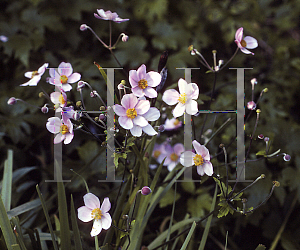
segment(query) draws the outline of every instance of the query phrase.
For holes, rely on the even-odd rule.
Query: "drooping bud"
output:
[[[141,190],[142,195],[149,195],[152,191],[148,186],[144,186]]]
[[[106,118],[107,117],[103,114],[100,114],[99,116],[99,120],[100,120],[104,121]]]
[[[79,91],[81,89],[85,86],[85,82],[83,81],[79,81],[77,85],[77,91]]]
[[[44,113],[48,113],[49,109],[46,105],[48,104],[45,104],[41,109],[42,112]]]
[[[11,97],[7,102],[8,105],[14,105],[17,101],[18,100],[14,97]]]
[[[80,27],[80,30],[83,31],[87,30],[87,26],[88,27],[86,24],[82,24]]]
[[[291,160],[291,156],[287,154],[284,154],[284,158],[283,156],[284,161],[290,161]]]
[[[251,101],[247,103],[247,108],[250,110],[255,110],[256,108],[256,103],[253,101]]]
[[[259,134],[261,135],[258,135],[259,140],[260,139],[264,139],[264,135],[263,134]]]
[[[129,38],[128,35],[127,35],[123,33],[122,36],[122,42],[127,42]]]

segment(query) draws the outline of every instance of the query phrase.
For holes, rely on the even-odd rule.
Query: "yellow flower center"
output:
[[[148,87],[147,80],[143,79],[142,79],[138,82],[138,86],[142,89],[146,89],[144,88]]]
[[[65,104],[65,100],[62,94],[59,96],[59,101],[63,106]]]
[[[241,46],[244,47],[248,46],[247,45],[246,41],[244,40],[241,41]]]
[[[64,124],[60,126],[60,133],[64,135],[65,134],[69,132],[69,130],[67,126],[67,125]]]
[[[33,71],[32,74],[31,79],[35,76],[40,74],[37,72],[39,71]]]
[[[127,117],[133,119],[137,116],[137,113],[135,109],[133,107],[132,109],[128,109],[126,112]]]
[[[180,104],[185,104],[187,100],[186,94],[184,92],[182,95],[181,93],[178,99],[178,102],[182,103]]]
[[[178,158],[178,155],[174,153],[173,152],[170,156],[170,158],[171,160],[176,162]]]
[[[62,84],[66,84],[68,81],[68,77],[65,75],[61,75],[61,82]]]
[[[196,155],[193,159],[194,161],[194,163],[196,166],[203,165],[204,161],[202,156],[197,154]]]
[[[179,124],[180,121],[177,119],[176,118],[173,124],[175,125],[175,126]]]
[[[161,152],[159,150],[155,150],[154,153],[154,157],[157,158],[160,156]]]
[[[96,220],[100,220],[102,216],[102,212],[101,212],[100,208],[97,208],[93,209],[91,214],[92,218]]]

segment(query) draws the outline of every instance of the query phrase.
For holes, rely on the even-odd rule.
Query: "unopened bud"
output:
[[[103,114],[100,114],[99,117],[100,120],[104,121],[106,118],[107,117]]]
[[[128,35],[124,34],[122,36],[122,42],[127,42],[129,38]]]
[[[144,186],[141,190],[142,195],[148,195],[152,192],[150,188],[148,186]]]
[[[193,51],[193,45],[191,45],[188,47],[188,51],[191,51],[189,52]]]
[[[158,128],[159,133],[160,132],[164,132],[165,130],[165,126],[164,125],[160,125]]]
[[[259,134],[261,135],[258,135],[259,140],[260,139],[264,139],[264,135],[263,134]]]
[[[88,27],[86,24],[82,24],[80,27],[80,30],[83,31],[87,30],[87,26]]]
[[[286,161],[290,161],[291,160],[291,156],[287,154],[285,154],[283,158],[285,162]]]
[[[39,92],[38,96],[40,97],[38,98],[41,98],[45,96],[46,95],[42,92]]]
[[[256,113],[260,114],[258,113],[261,113],[261,111],[262,110],[258,109],[257,108]]]
[[[269,140],[269,137],[265,137],[264,140],[266,142],[270,141]]]
[[[76,104],[77,107],[81,107],[82,106],[82,102],[81,101],[77,101]]]
[[[17,101],[18,100],[14,97],[11,97],[7,102],[8,105],[14,105]]]
[[[263,91],[266,93],[267,91],[268,93],[268,88],[265,88]]]
[[[106,110],[105,106],[100,106],[100,111],[105,111]]]
[[[280,182],[276,181],[273,181],[273,185],[275,185],[275,187],[279,187],[280,186]]]
[[[79,91],[81,89],[85,86],[85,82],[83,81],[79,81],[77,85],[77,91]]]
[[[251,83],[252,85],[257,84],[257,79],[255,78],[254,77],[251,81]]]
[[[247,108],[250,110],[255,110],[256,108],[256,103],[253,101],[251,101],[247,103]]]
[[[47,106],[45,104],[41,109],[42,112],[44,113],[48,113],[49,110]]]

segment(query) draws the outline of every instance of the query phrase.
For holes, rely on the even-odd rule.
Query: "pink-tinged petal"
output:
[[[138,97],[141,97],[145,95],[144,90],[137,86],[138,87],[135,87],[131,89],[133,94]]]
[[[92,229],[90,233],[91,236],[93,237],[98,235],[102,230],[102,224],[101,220],[94,220]]]
[[[178,82],[178,86],[180,94],[187,93],[188,91],[188,85],[186,81],[184,79],[180,78]]]
[[[52,92],[50,95],[50,100],[55,104],[60,103],[59,97],[60,99],[61,93],[59,92]]]
[[[204,173],[203,165],[198,165],[197,168],[197,173],[201,176],[202,176],[206,173]]]
[[[182,116],[184,113],[186,106],[184,104],[180,103],[178,103],[173,110],[172,113],[175,118],[178,117]]]
[[[135,105],[135,109],[138,115],[142,115],[149,111],[150,107],[150,102],[147,100],[139,100],[136,106]]]
[[[172,89],[168,89],[170,90],[166,90],[163,95],[162,99],[165,103],[169,105],[173,105],[177,103],[178,103],[179,94],[176,90]]]
[[[41,77],[40,75],[37,75],[35,76],[27,82],[23,84],[19,85],[22,86],[37,86],[38,82],[40,81]]]
[[[198,103],[194,100],[188,100],[190,101],[186,102],[185,106],[186,110],[186,113],[190,115],[195,115],[198,111]]]
[[[70,84],[66,83],[67,84],[62,84],[61,87],[62,90],[66,92],[70,91],[71,89],[72,91],[72,86]]]
[[[31,79],[33,72],[31,71],[29,72],[27,72],[23,75],[26,77]]]
[[[119,117],[118,119],[120,126],[121,126],[125,129],[132,129],[133,125],[133,123],[132,119],[127,117],[128,116],[121,116],[123,117]]]
[[[142,116],[139,116],[135,117],[133,120],[132,118],[133,124],[138,126],[143,127],[148,125],[148,121]]]
[[[193,166],[194,164],[193,158],[195,157],[195,153],[194,153],[190,151],[186,151],[182,153],[180,157],[180,162],[183,166],[188,167]]]
[[[101,211],[102,213],[106,213],[110,210],[111,206],[111,204],[108,197],[106,197],[106,199],[105,197],[101,206]]]
[[[74,83],[80,80],[81,78],[81,74],[77,73],[74,73],[68,77],[68,83]]]
[[[126,109],[122,106],[118,104],[115,104],[113,107],[115,113],[119,116],[126,116]]]
[[[54,68],[50,68],[49,70],[49,74],[51,78],[55,78],[55,73],[57,73],[55,69]]]
[[[149,111],[148,111],[142,116],[145,118],[147,119],[145,120],[151,121],[155,121],[160,117],[160,113],[158,109],[154,107],[150,107]]]
[[[154,129],[150,124],[146,125],[148,126],[142,127],[143,132],[144,132],[149,135],[152,136],[156,135],[157,133]]]
[[[142,128],[138,126],[134,125],[132,129],[130,129],[131,134],[136,137],[140,137],[142,134]]]
[[[199,93],[199,89],[196,83],[191,83],[189,84],[188,85],[188,99],[196,99],[194,100],[198,99]]]
[[[245,41],[247,45],[246,44],[246,48],[250,49],[254,49],[254,48],[258,47],[258,43],[256,39],[250,36],[246,36],[244,39],[244,41]]]
[[[213,172],[213,167],[211,163],[212,162],[204,162],[203,166],[202,164],[203,170],[208,176],[212,176]]]
[[[177,163],[173,161],[174,162],[172,162],[169,164],[168,164],[167,168],[170,173],[173,169],[174,169],[177,164]]]
[[[88,193],[83,196],[85,206],[86,206],[92,210],[96,208],[100,208],[100,203],[99,198],[95,195],[91,193]]]
[[[57,117],[51,117],[50,119],[49,117],[47,124],[46,122],[46,127],[49,132],[56,134],[60,132],[61,120]]]
[[[177,155],[181,155],[181,153],[183,153],[185,149],[183,144],[182,143],[178,143],[174,145],[173,149],[175,154]]]
[[[44,74],[44,73],[46,69],[49,65],[50,64],[46,63],[44,64],[38,69],[38,73],[41,75]]]
[[[138,78],[137,71],[135,70],[130,70],[129,73],[129,80],[130,84],[132,87],[133,88],[138,86],[138,82],[140,79]]]
[[[155,98],[157,97],[157,93],[156,90],[150,87],[148,87],[144,89],[144,92],[145,96],[149,97],[150,98]]]
[[[134,108],[138,102],[138,101],[137,97],[133,94],[127,94],[125,95],[124,95],[121,101],[121,105],[127,110],[128,109]]]
[[[64,144],[69,144],[72,140],[74,136],[74,134],[72,133],[69,133],[65,134]]]
[[[137,75],[139,80],[144,79],[146,79],[146,67],[143,63],[137,70]]]
[[[155,87],[159,85],[161,81],[161,75],[157,72],[151,71],[147,73],[146,78],[148,85],[148,86],[153,87]]]
[[[92,220],[93,220],[93,218],[91,214],[92,210],[89,208],[85,206],[83,206],[77,209],[78,213],[78,219],[79,219],[84,222],[88,222]]]
[[[93,13],[95,14],[93,15],[97,18],[101,19],[106,18],[106,15],[103,9],[97,9],[98,14]]]
[[[56,144],[60,143],[64,140],[66,136],[60,133],[59,133],[55,136],[54,140],[54,144]]]
[[[241,48],[241,51],[246,54],[250,54],[254,55],[255,54],[245,48]]]
[[[111,226],[112,221],[111,217],[109,213],[104,213],[101,218],[102,226],[102,228],[106,230],[110,228]]]
[[[67,63],[64,62],[60,63],[60,64],[58,68],[58,72],[60,75],[64,75],[68,77],[72,75],[73,71],[73,69],[70,63]]]
[[[236,31],[235,38],[236,41],[241,42],[243,38],[243,27],[240,28]]]
[[[204,160],[210,161],[208,160],[210,160],[210,156],[209,151],[204,145],[202,145],[195,140],[192,143],[194,147],[197,154],[202,156]]]

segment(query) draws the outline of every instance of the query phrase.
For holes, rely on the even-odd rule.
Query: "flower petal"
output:
[[[146,67],[143,63],[137,70],[137,75],[139,80],[144,79],[146,79]]]
[[[73,73],[72,75],[68,77],[68,83],[74,83],[80,80],[81,78],[81,74],[77,73]]]
[[[65,134],[64,144],[69,144],[72,140],[74,136],[74,134],[72,133],[69,133]]]
[[[60,132],[61,121],[62,120],[57,117],[53,117],[49,118],[47,123],[46,124],[46,128],[47,128],[49,132],[56,134]]]
[[[186,108],[186,105],[182,104],[183,103],[178,103],[173,110],[172,113],[175,118],[178,117],[182,116],[183,115]]]
[[[213,167],[211,163],[212,162],[205,162],[203,165],[203,170],[208,176],[212,176],[213,172]]]
[[[168,164],[167,168],[170,173],[173,169],[174,169],[177,164],[177,163],[173,161],[169,164]]]
[[[138,78],[137,71],[135,70],[130,70],[129,73],[129,82],[132,87],[133,88],[138,86],[138,82],[140,79]]]
[[[65,139],[66,136],[60,133],[59,133],[55,136],[54,140],[54,144],[57,144],[61,142]]]
[[[148,86],[153,87],[155,87],[159,85],[161,81],[161,75],[157,72],[151,71],[147,73],[146,78],[148,85]]]
[[[92,231],[90,233],[91,236],[93,237],[98,235],[102,230],[102,224],[101,220],[94,220],[93,227],[92,226]]]
[[[133,120],[132,118],[133,124],[138,126],[143,127],[148,125],[148,121],[142,116],[139,116],[135,117]]]
[[[135,109],[138,115],[142,115],[149,111],[150,107],[150,102],[147,100],[139,100],[136,106],[135,105]]]
[[[154,107],[150,107],[149,111],[148,111],[142,116],[148,121],[155,121],[160,117],[160,113],[158,109]]]
[[[190,151],[186,151],[182,153],[180,157],[180,162],[183,166],[188,167],[193,166],[194,164],[193,158],[195,157],[195,153],[194,153]]]
[[[141,97],[145,95],[144,90],[142,89],[138,86],[135,87],[131,89],[133,94],[138,97]]]
[[[191,115],[195,115],[198,111],[198,103],[194,100],[190,100],[186,103],[185,107],[186,109],[186,113]]]
[[[165,103],[169,105],[173,105],[177,103],[178,103],[179,93],[174,89],[168,89],[170,90],[166,90],[163,95],[162,99]]]
[[[174,145],[173,149],[175,154],[177,155],[181,155],[182,151],[183,153],[185,149],[183,144],[182,143],[178,143]]]
[[[195,83],[191,83],[189,84],[188,85],[188,89],[187,96],[188,94],[188,99],[196,99],[194,100],[198,99],[199,93],[199,88],[197,84]]]
[[[61,62],[58,68],[58,72],[61,76],[64,75],[68,77],[72,75],[73,71],[73,69],[70,63]]]
[[[235,36],[235,40],[239,42],[240,43],[242,41],[243,37],[243,27],[239,28],[236,32]]]
[[[70,91],[71,89],[72,91],[72,86],[70,84],[66,83],[67,84],[62,84],[61,87],[62,90],[66,92]],[[58,86],[57,84],[56,86]]]
[[[134,125],[132,129],[130,129],[131,134],[136,137],[140,137],[142,134],[142,128],[139,126]]]
[[[99,198],[95,195],[91,193],[88,193],[83,196],[83,197],[85,205],[86,206],[91,209],[100,208],[100,203]]]
[[[101,206],[101,211],[102,213],[106,213],[110,210],[111,206],[111,204],[108,197],[106,197],[106,199],[105,197]]]
[[[113,107],[115,113],[119,116],[126,116],[126,111],[124,107],[118,104],[115,104]]]
[[[180,94],[187,93],[188,89],[188,85],[186,81],[184,79],[180,78],[178,82],[178,86]]]
[[[101,218],[102,226],[102,228],[106,230],[110,228],[112,221],[111,217],[109,213],[104,213]]]
[[[78,219],[79,219],[84,222],[88,222],[92,220],[93,220],[93,218],[91,214],[92,210],[89,208],[85,206],[83,206],[77,209],[78,213]]]
[[[119,117],[118,120],[120,125],[125,129],[132,129],[133,125],[132,119],[131,119],[126,116],[121,116],[123,117]]]
[[[201,176],[203,176],[205,173],[203,167],[203,165],[198,165],[197,168],[197,173]]]
[[[150,98],[155,98],[157,97],[157,93],[156,90],[150,87],[148,87],[145,89],[144,90],[145,97],[146,96]]]
[[[246,48],[250,49],[254,49],[254,48],[258,47],[258,43],[256,39],[250,36],[246,36],[244,39],[244,41],[245,41],[247,45],[246,44]]]
[[[125,95],[124,95],[121,101],[121,105],[127,110],[127,109],[134,108],[136,105],[138,101],[137,97],[133,94],[127,94]]]
[[[143,132],[144,132],[149,135],[152,136],[156,135],[157,133],[154,129],[149,123],[147,126],[142,127]]]

